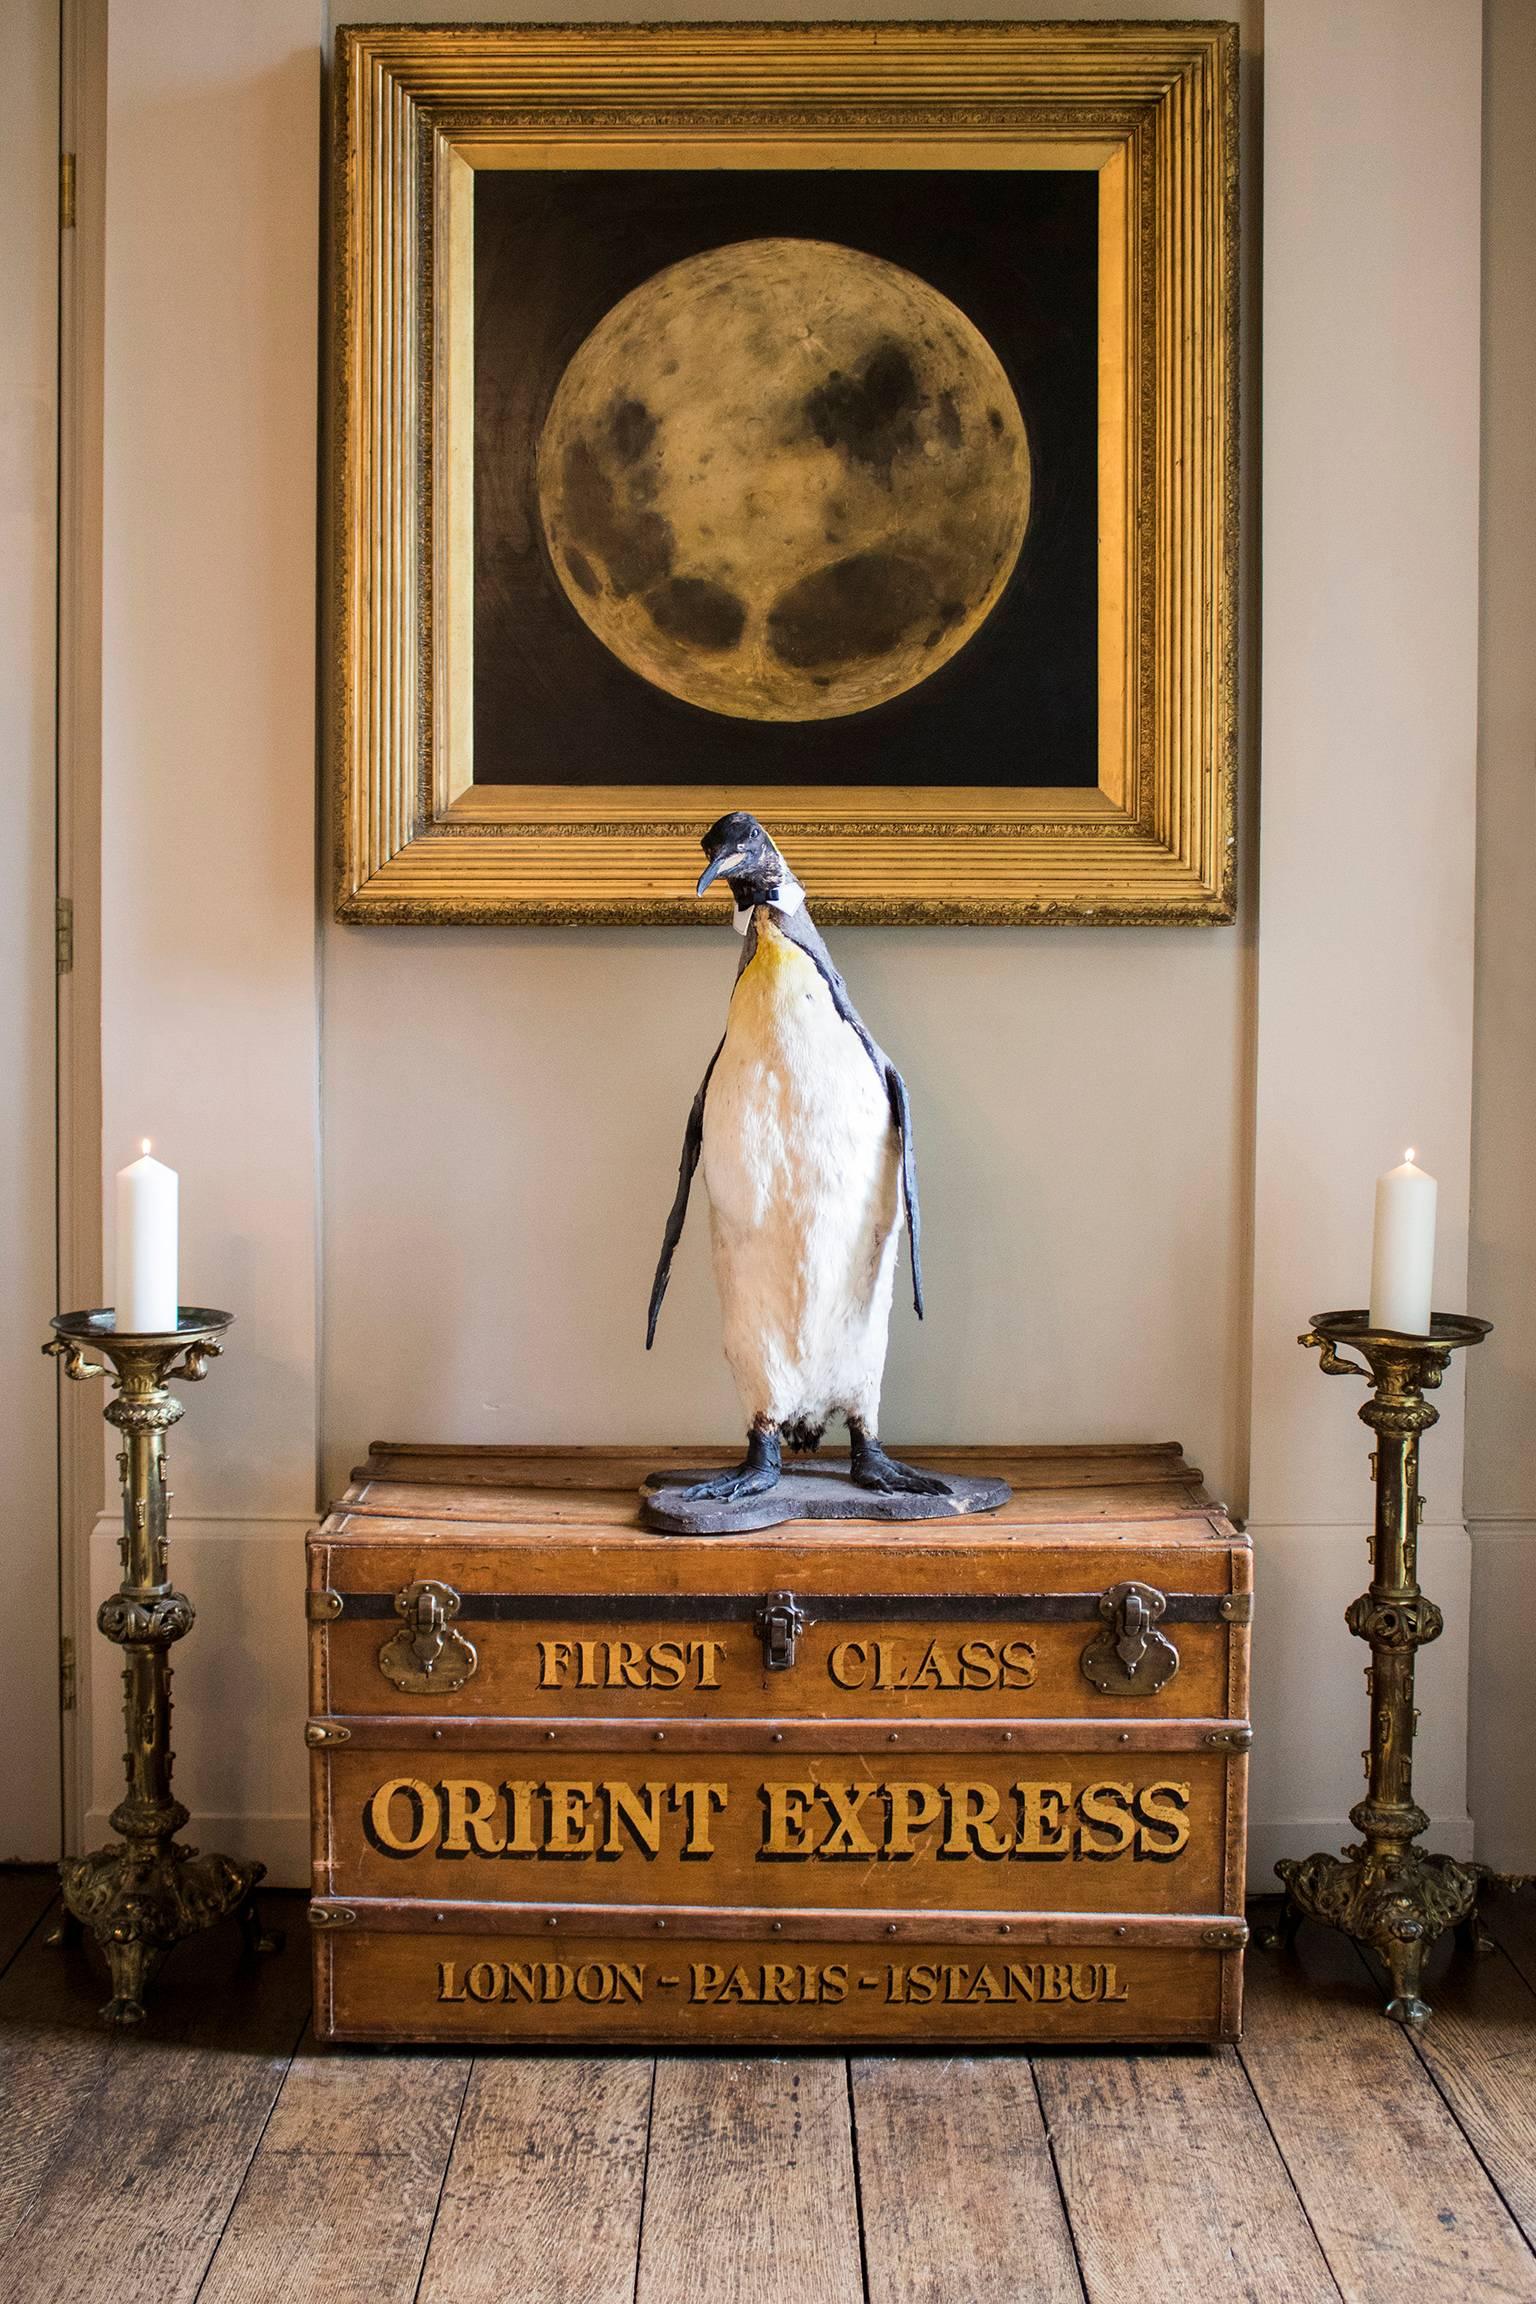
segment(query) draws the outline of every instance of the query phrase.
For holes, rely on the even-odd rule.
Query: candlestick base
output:
[[[1371,1586],[1345,1611],[1349,1631],[1369,1644],[1370,1742],[1367,1758],[1368,1793],[1350,1817],[1365,1838],[1339,1856],[1320,1853],[1275,1865],[1286,1890],[1285,1910],[1264,1941],[1271,1950],[1288,1944],[1304,1917],[1338,1927],[1381,1959],[1392,1980],[1385,2015],[1406,2026],[1421,2027],[1431,2013],[1420,1992],[1425,1961],[1438,1936],[1454,1926],[1475,1942],[1484,1935],[1476,1910],[1480,1870],[1415,1845],[1431,1820],[1412,1798],[1415,1654],[1443,1631],[1442,1613],[1417,1584],[1416,1547],[1422,1500],[1418,1485],[1418,1442],[1439,1418],[1423,1394],[1438,1388],[1455,1349],[1475,1344],[1489,1332],[1489,1323],[1461,1315],[1434,1314],[1427,1336],[1374,1329],[1364,1310],[1317,1315],[1301,1344],[1318,1350],[1325,1374],[1365,1376],[1373,1391],[1358,1413],[1377,1437],[1371,1463],[1375,1492]]]
[[[1411,1846],[1374,1857],[1357,1845],[1340,1856],[1319,1853],[1300,1860],[1282,1860],[1275,1867],[1286,1888],[1286,1907],[1278,1926],[1265,1941],[1273,1948],[1288,1942],[1304,1917],[1338,1928],[1375,1954],[1389,1972],[1393,1989],[1383,2011],[1390,2019],[1414,2028],[1422,2027],[1432,2012],[1420,1995],[1425,1960],[1440,1935],[1450,1928],[1481,1929],[1475,1912],[1480,1880],[1474,1868]],[[1364,1829],[1358,1809],[1351,1818]]]
[[[56,1934],[61,1942],[82,1926],[95,1938],[109,1966],[113,1992],[101,2015],[117,2026],[143,2021],[145,1994],[167,1951],[188,1936],[237,1914],[251,1950],[276,1950],[277,1940],[262,1933],[253,1894],[266,1867],[184,1847],[174,1837],[190,1820],[188,1810],[171,1796],[170,1649],[194,1624],[193,1604],[169,1580],[165,1433],[185,1412],[166,1387],[171,1377],[200,1382],[220,1350],[231,1314],[182,1306],[175,1330],[157,1334],[119,1333],[110,1308],[62,1315],[54,1319],[55,1338],[42,1349],[61,1360],[65,1375],[78,1382],[111,1373],[116,1395],[103,1411],[122,1439],[119,1467],[123,1501],[122,1582],[97,1611],[100,1632],[123,1650],[126,1795],[109,1820],[122,1839],[59,1865],[65,1918]]]
[[[108,1963],[113,1993],[100,2012],[106,2022],[126,2027],[144,2020],[146,1993],[168,1951],[179,1941],[237,1914],[250,1950],[275,1950],[275,1941],[265,1938],[256,1915],[253,1892],[267,1869],[260,1863],[241,1863],[218,1854],[205,1855],[169,1840],[142,1844],[122,1840],[60,1864],[62,1896],[69,1916],[92,1934]]]

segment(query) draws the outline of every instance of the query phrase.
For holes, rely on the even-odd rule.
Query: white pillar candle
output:
[[[1403,1164],[1383,1174],[1377,1181],[1369,1321],[1372,1329],[1427,1336],[1431,1326],[1437,1191],[1437,1181],[1415,1165],[1412,1148],[1408,1149]]]
[[[116,1266],[115,1327],[123,1334],[171,1333],[176,1329],[178,1317],[178,1178],[176,1172],[150,1156],[149,1141],[143,1141],[143,1156],[119,1172],[116,1181]]]

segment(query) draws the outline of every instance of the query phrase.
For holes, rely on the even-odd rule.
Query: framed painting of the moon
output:
[[[1097,176],[1087,171],[838,171],[482,171],[475,180],[474,779],[503,786],[590,781],[592,756],[624,783],[845,786],[1097,784]],[[579,695],[585,764],[572,746],[568,696]]]
[[[333,717],[338,916],[348,921],[693,921],[698,831],[728,807],[750,808],[787,842],[823,920],[1219,922],[1234,910],[1236,30],[1180,26],[350,27],[338,34],[333,181]]]

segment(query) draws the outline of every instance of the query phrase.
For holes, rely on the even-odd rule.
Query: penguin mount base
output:
[[[762,1493],[730,1499],[688,1496],[687,1489],[712,1477],[708,1469],[650,1474],[641,1487],[640,1524],[658,1532],[694,1536],[725,1535],[764,1529],[795,1521],[919,1522],[996,1512],[1013,1494],[1009,1482],[996,1478],[943,1473],[943,1492],[921,1494],[881,1492],[852,1482],[848,1459],[830,1458],[785,1466],[776,1485]]]

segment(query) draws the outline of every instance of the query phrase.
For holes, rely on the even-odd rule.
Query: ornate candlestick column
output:
[[[175,1333],[119,1336],[111,1309],[59,1315],[45,1352],[61,1358],[66,1376],[81,1382],[107,1373],[104,1363],[84,1356],[93,1347],[110,1363],[117,1395],[103,1410],[123,1438],[118,1467],[123,1496],[122,1584],[97,1612],[101,1633],[123,1648],[126,1794],[109,1819],[122,1840],[60,1864],[62,1894],[69,1920],[89,1928],[108,1959],[114,1995],[101,2012],[110,2023],[129,2024],[143,2019],[145,1990],[168,1949],[183,1938],[236,1912],[252,1950],[276,1949],[276,1940],[262,1936],[251,1893],[266,1868],[178,1845],[174,1837],[189,1821],[189,1811],[171,1796],[170,1648],[194,1623],[192,1603],[169,1582],[164,1434],[185,1412],[166,1387],[170,1377],[201,1382],[233,1316],[220,1311],[182,1306]]]
[[[1390,1971],[1393,1993],[1385,2013],[1403,2024],[1422,2026],[1430,2012],[1419,1991],[1427,1951],[1453,1925],[1475,1930],[1479,1870],[1414,1845],[1431,1820],[1412,1797],[1415,1655],[1444,1629],[1440,1610],[1418,1587],[1416,1552],[1422,1501],[1418,1485],[1418,1441],[1439,1419],[1422,1394],[1439,1386],[1453,1349],[1473,1345],[1489,1332],[1490,1322],[1435,1313],[1427,1338],[1371,1329],[1366,1311],[1344,1311],[1317,1316],[1300,1343],[1319,1350],[1324,1373],[1365,1376],[1374,1389],[1358,1413],[1378,1438],[1371,1465],[1375,1482],[1372,1583],[1345,1613],[1350,1631],[1369,1643],[1370,1738],[1367,1797],[1350,1812],[1365,1841],[1340,1856],[1317,1854],[1275,1866],[1287,1889],[1286,1908],[1272,1942],[1286,1942],[1303,1916],[1323,1920],[1374,1950]],[[1341,1356],[1339,1346],[1354,1347],[1364,1362]]]

